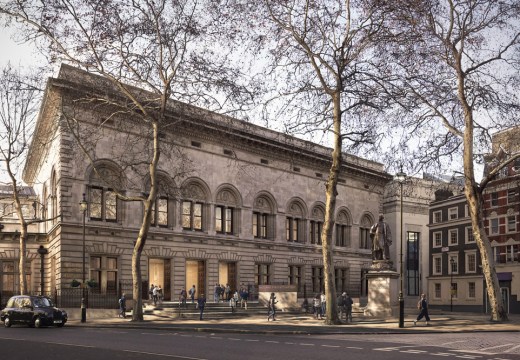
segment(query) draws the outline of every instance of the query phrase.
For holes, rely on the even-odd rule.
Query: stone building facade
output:
[[[323,290],[323,265],[319,235],[324,219],[325,184],[330,163],[331,149],[189,105],[171,101],[167,120],[172,128],[165,127],[161,135],[163,150],[159,165],[160,188],[141,266],[143,273],[143,289],[153,283],[164,288],[165,299],[176,299],[181,288],[195,285],[199,292],[211,292],[215,283],[229,284],[233,287],[249,286],[252,291],[261,284],[293,284],[298,286],[300,297]],[[131,282],[131,255],[143,214],[142,203],[121,200],[115,193],[116,188],[128,196],[144,194],[150,187],[139,167],[122,165],[147,154],[148,133],[128,113],[115,111],[117,107],[83,101],[87,94],[107,94],[117,100],[117,93],[102,79],[64,65],[57,77],[49,80],[38,120],[36,133],[24,171],[24,179],[34,190],[40,200],[42,217],[55,219],[41,224],[38,231],[45,236],[44,245],[50,253],[45,257],[46,290],[69,288],[71,281],[82,277],[84,228],[87,277],[98,283],[100,292],[119,291],[122,284]],[[369,229],[381,211],[384,186],[391,179],[381,164],[345,154],[340,176],[333,239],[337,291],[348,291],[357,298],[362,293],[363,273],[371,264]],[[92,162],[85,157],[74,139],[74,131],[81,133]],[[88,205],[84,218],[79,205],[84,195]],[[0,245],[4,249],[15,244],[4,240]],[[28,251],[33,253],[39,244],[29,244]]]

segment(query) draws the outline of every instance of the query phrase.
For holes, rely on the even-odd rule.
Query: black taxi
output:
[[[4,327],[9,327],[13,324],[17,323],[22,324],[26,324],[31,327],[52,326],[62,327],[67,321],[67,313],[63,310],[56,308],[50,299],[44,296],[17,295],[10,298],[6,306],[0,313],[0,320],[4,322]]]

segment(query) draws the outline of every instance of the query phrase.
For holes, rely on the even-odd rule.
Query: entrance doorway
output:
[[[171,301],[171,260],[169,259],[149,258],[149,283],[156,286],[160,286],[163,290],[163,294],[164,300]]]
[[[194,284],[196,287],[196,292],[195,296],[197,297],[203,294],[208,297],[206,290],[206,271],[205,262],[201,260],[186,260],[186,290],[188,291]]]
[[[238,290],[237,287],[237,276],[236,272],[237,264],[234,262],[219,262],[219,283],[225,285],[229,283],[230,289],[233,293]]]

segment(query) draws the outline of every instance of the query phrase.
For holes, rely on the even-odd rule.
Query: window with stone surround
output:
[[[434,232],[433,235],[433,247],[436,248],[442,247],[442,232],[438,231],[440,232]]]
[[[222,188],[217,192],[216,201],[217,205],[215,207],[215,231],[220,234],[236,235],[239,233],[238,226],[238,222],[240,218],[240,204],[241,204],[239,195],[236,190],[228,186]]]
[[[311,269],[312,290],[313,294],[320,293],[324,290],[324,271],[322,266],[313,266]]]
[[[466,273],[476,273],[477,271],[477,255],[476,250],[474,251],[467,251],[465,255],[466,259]]]
[[[351,234],[352,222],[350,217],[346,210],[340,210],[337,216],[335,226],[335,247],[351,247]]]
[[[442,273],[442,255],[440,254],[436,255],[433,255],[432,258],[432,269],[433,275],[441,275]]]
[[[276,232],[275,227],[275,214],[274,210],[276,207],[272,196],[264,192],[261,195],[257,196],[253,203],[252,224],[252,233],[255,238],[273,240]]]
[[[370,237],[370,228],[373,222],[368,215],[364,215],[361,221],[360,228],[360,243],[359,245],[360,249],[371,249],[372,245]]]
[[[117,195],[117,191],[119,191],[123,188],[122,175],[114,166],[107,166],[100,164],[90,171],[88,191],[88,214],[89,220],[97,221],[114,222],[120,221],[119,214],[120,201]]]
[[[255,285],[269,285],[270,283],[271,271],[271,264],[265,263],[259,263],[255,264]]]
[[[206,208],[208,200],[208,192],[204,183],[198,179],[193,179],[182,185],[181,190],[182,201],[181,204],[181,225],[184,230],[199,231],[206,231],[208,226],[206,216]]]
[[[315,205],[311,211],[310,216],[310,221],[309,236],[311,244],[320,245],[322,244],[321,239],[325,214],[324,206],[321,204]]]
[[[434,298],[437,299],[441,299],[442,296],[441,285],[440,283],[434,283]]]
[[[476,283],[474,282],[469,282],[468,285],[468,298],[472,299],[476,298]]]
[[[304,234],[305,224],[304,220],[306,213],[305,215],[304,205],[298,200],[292,200],[289,205],[286,212],[286,241],[291,242],[304,242]]]
[[[456,229],[450,229],[448,232],[449,244],[450,246],[459,244],[458,243],[458,230]]]
[[[118,281],[118,258],[114,256],[100,255],[90,256],[90,278],[86,280],[93,280],[98,284],[90,291],[94,291],[110,293],[117,293]]]

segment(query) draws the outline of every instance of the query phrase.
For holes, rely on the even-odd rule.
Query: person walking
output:
[[[428,305],[427,301],[426,296],[425,294],[421,294],[421,298],[419,302],[418,303],[418,307],[420,310],[420,312],[415,321],[414,319],[414,326],[416,326],[417,321],[419,321],[424,317],[426,321],[426,325],[428,326],[430,321],[430,318],[428,312]]]
[[[322,319],[321,308],[321,296],[318,292],[313,299],[313,304],[314,314],[316,319]]]
[[[350,297],[348,293],[344,292],[342,295],[343,297],[343,301],[346,314],[346,322],[352,322],[352,313],[353,301],[351,297]]]
[[[321,310],[322,318],[325,317],[326,317],[326,297],[325,292],[322,292],[320,296],[321,304]]]
[[[118,315],[118,317],[126,318],[126,299],[125,294],[124,292],[119,300],[119,305],[120,311]]]
[[[158,298],[158,292],[159,288],[158,286],[154,286],[153,290],[152,291],[152,295],[154,306],[158,305],[157,304]]]
[[[271,317],[274,322],[276,319],[276,306],[275,306],[278,302],[276,299],[275,293],[271,293],[271,294],[268,304],[268,321],[269,321]]]
[[[197,305],[199,309],[200,313],[200,320],[203,320],[203,314],[206,302],[206,298],[205,298],[204,294],[201,294],[198,299],[197,301]],[[195,285],[192,286],[195,287]]]
[[[249,294],[246,288],[243,288],[241,291],[240,295],[241,307],[244,307],[246,311],[247,309],[247,305]]]
[[[186,299],[187,301],[187,293],[184,286],[183,286],[179,296],[179,307],[187,308]]]
[[[219,302],[220,294],[220,286],[217,282],[214,287],[214,302],[217,303]]]
[[[189,295],[191,299],[192,305],[195,301],[194,302],[195,297],[196,289],[194,284],[191,289],[190,287],[189,294]]]
[[[231,309],[231,313],[234,313],[237,305],[237,298],[236,300],[235,296],[231,296],[230,301],[229,299],[229,304]]]

